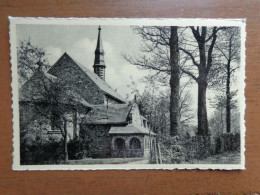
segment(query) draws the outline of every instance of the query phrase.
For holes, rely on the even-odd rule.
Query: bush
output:
[[[68,149],[69,159],[72,160],[77,160],[82,159],[87,156],[87,154],[85,150],[83,150],[82,144],[82,140],[78,139],[73,139],[75,140],[70,140],[70,142],[68,144]]]
[[[64,159],[63,150],[63,144],[62,140],[52,137],[47,137],[41,136],[39,135],[35,136],[32,134],[23,134],[22,136],[21,134],[20,153],[20,163],[23,165],[27,165],[48,164],[60,164],[62,163]]]
[[[223,134],[215,138],[215,150],[216,154],[222,153],[228,151],[240,151],[240,134],[238,133],[233,134],[231,133],[226,133],[228,134]]]
[[[183,140],[182,144],[185,149],[185,161],[187,162],[191,162],[191,163],[195,160],[201,160],[209,156],[210,156],[211,152],[210,151],[211,145],[210,140],[210,136],[197,136],[199,135],[192,137],[186,140]]]
[[[161,150],[162,160],[163,164],[178,164],[182,163],[185,159],[184,158],[184,153],[185,153],[184,149],[181,144],[181,140],[180,137],[176,136],[174,137],[161,137],[159,141]]]

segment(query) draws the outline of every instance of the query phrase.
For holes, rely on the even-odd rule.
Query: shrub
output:
[[[72,160],[77,160],[82,159],[87,156],[87,154],[85,150],[83,150],[82,143],[82,139],[81,141],[78,137],[78,139],[70,140],[68,144],[68,149],[69,159]]]
[[[162,158],[162,162],[165,164],[177,164],[181,163],[185,160],[184,158],[184,154],[185,152],[183,146],[182,148],[180,137],[176,136],[174,137],[161,137],[159,141],[160,145]]]
[[[233,133],[235,134],[230,133],[226,133],[216,137],[215,140],[215,150],[216,154],[222,153],[228,151],[239,151],[240,149],[240,134],[238,133]]]
[[[61,164],[64,158],[63,153],[63,141],[54,137],[47,137],[39,135],[35,136],[35,135],[29,133],[25,134],[21,134],[20,153],[20,162],[22,165],[39,164]]]
[[[185,149],[184,148],[185,154],[184,152],[185,161],[193,163],[193,161],[200,160],[210,156],[210,144],[211,146],[210,140],[210,136],[197,136],[199,135],[188,138],[190,139],[184,140],[183,140],[182,144]]]

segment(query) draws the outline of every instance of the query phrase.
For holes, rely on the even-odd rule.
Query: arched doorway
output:
[[[139,139],[135,137],[131,139],[130,142],[130,149],[141,149],[141,143]]]
[[[114,145],[115,149],[120,150],[124,150],[125,148],[125,141],[121,138],[117,138],[116,140],[115,138]]]

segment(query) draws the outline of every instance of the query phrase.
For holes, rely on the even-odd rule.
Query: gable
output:
[[[27,82],[23,84],[23,85],[19,90],[19,101],[42,101],[46,100],[46,96],[44,96],[45,86],[48,87],[50,86],[53,81],[54,83],[57,78],[47,73],[37,72],[31,76]]]
[[[48,73],[54,75],[64,81],[69,88],[73,89],[78,93],[87,101],[91,104],[103,104],[104,102],[104,94],[95,83],[92,79],[88,77],[80,67],[65,53],[49,70]]]
[[[103,80],[97,75],[86,67],[81,64],[73,59],[66,53],[64,53],[58,61],[52,66],[48,72],[58,77],[62,77],[68,67],[75,69],[76,73],[74,75],[78,74],[78,76],[84,76],[88,78],[88,82],[89,82],[93,83],[91,84],[97,86],[99,90],[100,90],[105,94],[112,97],[113,98],[119,102],[117,103],[125,103],[126,101],[121,95],[116,92],[113,88],[109,86],[107,82]],[[79,82],[78,78],[73,77],[74,84],[75,83]],[[68,73],[71,74],[71,72]]]

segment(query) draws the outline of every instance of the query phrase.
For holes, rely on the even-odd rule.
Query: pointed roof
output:
[[[84,72],[99,88],[106,94],[122,102],[126,102],[126,100],[116,91],[105,81],[100,78],[100,77],[90,70],[85,66],[75,60],[65,52],[60,58],[48,71],[48,73],[54,75],[55,77],[55,72],[57,71],[54,67],[60,63],[62,59],[70,60]]]
[[[95,58],[93,67],[94,66],[105,66],[104,57],[104,53],[102,41],[101,34],[101,28],[99,25],[98,31],[99,29],[98,35],[97,44],[95,52]]]

